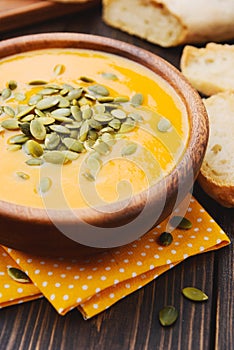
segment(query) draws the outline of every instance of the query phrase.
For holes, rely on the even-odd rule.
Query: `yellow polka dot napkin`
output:
[[[192,223],[192,228],[188,230],[175,229],[172,231],[173,241],[169,246],[161,246],[158,242],[159,235],[167,229],[167,220],[136,241],[130,244],[85,259],[65,258],[51,258],[34,256],[4,247],[0,247],[0,307],[38,298],[43,295],[52,304],[59,314],[63,315],[77,306],[85,319],[89,318],[108,308],[119,300],[150,282],[161,274],[190,256],[224,247],[230,243],[230,239],[193,197],[187,210],[186,216]],[[7,266],[17,266],[28,274],[33,283],[29,284],[23,284],[12,280],[7,273]]]

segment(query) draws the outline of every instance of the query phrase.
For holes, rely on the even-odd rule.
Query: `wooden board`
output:
[[[50,18],[55,18],[67,14],[80,11],[87,8],[99,3],[99,0],[80,0],[80,2],[75,4],[69,3],[68,4],[50,1],[38,0],[0,0],[0,32],[3,32],[7,30],[23,27],[27,25],[46,20]]]

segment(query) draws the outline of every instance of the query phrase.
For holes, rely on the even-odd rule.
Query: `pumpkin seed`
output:
[[[14,117],[15,115],[15,111],[9,106],[4,106],[3,109],[4,113],[10,116],[10,117]]]
[[[71,113],[73,117],[76,121],[82,121],[82,113],[79,107],[77,106],[71,106]]]
[[[43,157],[44,161],[49,162],[47,163],[58,164],[63,164],[67,162],[66,156],[63,152],[55,150],[54,150],[44,153]]]
[[[101,114],[105,113],[105,105],[99,104],[97,104],[93,106],[93,110],[94,114]]]
[[[66,108],[70,106],[70,104],[69,100],[61,96],[59,98],[59,102],[58,107],[62,108]]]
[[[10,145],[7,149],[9,151],[14,152],[19,150],[23,147],[21,145],[13,144],[14,145]]]
[[[124,156],[128,156],[134,154],[136,152],[137,148],[137,144],[135,143],[130,143],[125,146],[123,148],[121,152],[121,154],[124,158]]]
[[[95,81],[93,79],[86,76],[82,76],[78,79],[80,80],[87,83],[92,83]]]
[[[24,172],[16,172],[16,175],[20,178],[24,180],[27,180],[31,177],[29,175]]]
[[[190,220],[184,217],[176,216],[175,216],[170,220],[170,224],[174,227],[178,228],[179,229],[187,230],[192,228],[192,224]]]
[[[15,281],[21,283],[31,283],[31,282],[30,278],[26,275],[26,273],[19,269],[14,267],[8,267],[7,270],[9,276]]]
[[[91,118],[92,114],[92,110],[89,105],[84,105],[81,107],[82,117],[85,121],[86,120]]]
[[[95,177],[88,171],[87,171],[83,173],[82,172],[82,176],[86,178],[87,180],[92,182],[95,181]]]
[[[98,137],[98,135],[96,131],[94,130],[89,130],[88,135],[89,139],[96,141]]]
[[[74,99],[78,99],[80,98],[82,94],[83,88],[79,88],[81,89],[74,89],[70,91],[69,92],[66,97],[69,101],[70,101]]]
[[[96,94],[97,95],[105,96],[109,96],[109,92],[107,88],[105,86],[96,84],[94,85],[92,85],[88,87],[88,90],[92,93]]]
[[[43,160],[39,158],[32,158],[28,159],[25,163],[30,166],[39,166],[43,164]]]
[[[114,133],[114,129],[112,128],[113,127],[107,126],[103,128],[98,132],[102,135],[104,133],[112,133],[113,134]],[[109,125],[111,123],[110,121]]]
[[[208,296],[202,291],[199,289],[192,287],[186,287],[182,289],[182,292],[185,297],[193,301],[203,301],[208,300]]]
[[[121,125],[121,121],[119,119],[115,118],[109,122],[108,125],[112,128],[116,130],[120,130],[119,129]]]
[[[62,89],[65,89],[69,91],[73,90],[74,88],[72,85],[68,84],[67,84],[66,83],[62,85]]]
[[[168,305],[170,306],[166,306],[159,311],[159,320],[162,326],[169,326],[173,324],[174,324],[178,317],[178,312],[174,306]]]
[[[102,141],[98,141],[98,143],[97,141],[93,147],[93,149],[102,155],[107,155],[110,151],[111,150],[108,144]]]
[[[9,130],[15,130],[19,129],[19,124],[17,120],[12,118],[11,119],[7,119],[3,121],[2,120],[1,126],[6,129]]]
[[[38,109],[36,107],[35,110],[34,110],[37,116],[41,117],[45,117],[47,115]]]
[[[112,97],[107,96],[105,97],[99,97],[98,100],[97,98],[98,102],[102,103],[113,102],[114,100],[114,98]]]
[[[58,133],[59,133],[63,134],[68,135],[70,134],[70,130],[64,126],[62,125],[50,125],[49,128],[54,131]]]
[[[110,80],[118,80],[118,78],[115,74],[106,72],[103,72],[102,75],[103,78]]]
[[[23,134],[19,134],[14,136],[13,136],[8,139],[8,143],[11,144],[23,144],[30,139],[25,135]]]
[[[27,122],[20,124],[20,128],[21,130],[26,136],[31,137],[32,137],[32,135],[30,129],[30,124]]]
[[[97,121],[92,118],[89,120],[89,124],[90,128],[92,128],[99,131],[100,130],[102,129],[102,125],[101,123]]]
[[[60,108],[53,110],[51,113],[52,116],[61,116],[66,117],[70,116],[71,112],[71,109],[69,108]]]
[[[52,150],[56,149],[60,142],[60,138],[59,135],[54,132],[50,134],[48,134],[46,135],[45,142],[45,147],[50,150]]]
[[[10,90],[15,90],[17,87],[17,82],[14,80],[10,80],[7,85]]]
[[[44,140],[46,136],[46,131],[45,127],[42,123],[39,118],[32,120],[30,124],[30,131],[33,137],[38,140]]]
[[[133,121],[131,122],[127,121],[125,122],[121,125],[121,126],[119,130],[120,133],[127,133],[133,131],[135,127],[135,123]]]
[[[16,116],[17,119],[19,119],[29,114],[34,110],[34,106],[24,106],[22,110],[20,110],[20,111]]]
[[[63,74],[65,71],[65,66],[62,64],[57,64],[54,68],[53,70],[56,76],[57,74],[57,76]]]
[[[86,140],[85,140],[83,144],[84,144],[84,148],[88,151],[93,151],[93,149],[92,148],[95,143],[95,141],[90,139]]]
[[[90,171],[94,171],[95,172],[99,171],[101,165],[98,159],[97,159],[93,157],[88,157],[87,162],[86,160],[87,167],[88,167]]]
[[[55,115],[53,115],[53,118],[57,121],[61,123],[72,123],[73,121],[73,119],[66,117]]]
[[[95,101],[96,99],[96,97],[90,94],[86,93],[85,93],[84,97],[87,99],[92,100],[90,101]]]
[[[35,158],[36,158],[40,157],[43,153],[43,149],[41,145],[37,142],[33,140],[28,140],[25,145],[25,149],[27,153],[28,154],[34,157]]]
[[[56,90],[60,90],[60,92],[63,88],[59,85],[54,83],[50,83],[49,85],[48,83],[46,87],[49,88],[51,88]]]
[[[85,120],[80,129],[80,137],[79,137],[81,142],[84,142],[86,139],[88,134],[89,128],[89,121],[87,120]]]
[[[172,237],[171,233],[167,232],[162,232],[164,233],[161,233],[159,237],[159,241],[160,245],[164,246],[168,246],[172,243],[173,239],[173,235]]]
[[[62,141],[63,143],[69,150],[80,153],[84,150],[84,146],[83,145],[80,141],[72,139],[73,138],[64,138]]]
[[[95,114],[94,116],[94,120],[95,120],[101,123],[106,123],[110,122],[113,118],[114,117],[109,114],[105,113],[102,114]]]
[[[24,101],[26,99],[26,95],[23,93],[22,93],[18,92],[20,93],[15,93],[14,96],[15,100],[20,101]]]
[[[124,103],[129,101],[129,98],[126,96],[117,96],[114,100],[114,102],[120,103]]]
[[[45,125],[50,125],[54,123],[55,121],[55,119],[51,117],[42,117],[39,119],[42,124]]]
[[[40,94],[44,96],[45,95],[52,95],[58,92],[58,91],[59,90],[50,88],[46,88],[42,90],[40,90]]]
[[[127,117],[125,112],[123,110],[119,109],[114,109],[111,111],[111,115],[116,118],[122,120],[126,119],[126,117]]]
[[[131,97],[130,101],[134,106],[138,106],[142,104],[143,103],[143,99],[144,99],[142,94],[141,93],[137,93]]]
[[[8,88],[6,88],[2,90],[1,95],[3,100],[4,100],[8,99],[11,95],[11,90]]]
[[[129,117],[135,121],[137,122],[141,122],[143,120],[142,116],[138,113],[129,113],[128,116]]]
[[[36,105],[38,101],[39,102],[42,98],[42,96],[38,94],[34,95],[32,95],[28,101],[28,105],[31,106]]]
[[[51,96],[47,97],[41,100],[36,104],[36,108],[40,110],[43,110],[48,109],[57,105],[60,101],[60,99],[56,96]]]
[[[110,146],[115,144],[116,141],[115,140],[114,136],[112,134],[105,132],[103,134],[102,132],[101,139],[104,143],[105,142],[110,145]]]
[[[41,179],[38,186],[38,192],[41,196],[42,195],[47,192],[48,192],[52,185],[52,181],[49,177],[45,177]]]
[[[28,83],[28,84],[32,86],[36,86],[43,85],[47,84],[47,82],[43,80],[33,80]]]
[[[34,117],[34,114],[28,114],[28,115],[22,118],[21,117],[21,122],[29,122],[34,119],[35,115]]]
[[[167,132],[171,127],[171,122],[166,118],[164,117],[160,119],[157,125],[158,130],[161,132]]]
[[[79,155],[77,152],[74,152],[69,150],[65,150],[61,152],[65,155],[65,156],[67,160],[73,161],[77,159],[78,159]]]
[[[71,130],[76,130],[80,128],[82,124],[82,122],[78,122],[71,120],[72,121],[68,124],[65,124],[64,126]]]

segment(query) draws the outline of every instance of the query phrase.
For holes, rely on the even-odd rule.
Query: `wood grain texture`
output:
[[[44,299],[10,307],[0,310],[0,349],[13,350],[111,350],[228,350],[233,348],[233,310],[234,304],[233,281],[233,244],[216,252],[206,253],[189,259],[169,271],[145,287],[120,301],[109,309],[88,321],[84,321],[79,313],[74,310],[63,317],[58,315],[49,303]],[[178,67],[182,48],[163,49],[108,27],[101,20],[101,10],[94,9],[83,13],[66,16],[59,22],[55,20],[38,25],[11,32],[5,32],[1,37],[8,38],[18,35],[37,32],[58,31],[71,31],[93,33],[120,39],[144,48],[160,55]],[[199,201],[230,237],[234,242],[234,210],[222,208],[211,199],[196,184],[194,194]],[[158,311],[165,303],[172,303],[179,308],[179,318],[173,327],[165,328],[161,327],[158,320]],[[181,288],[194,283],[205,290],[209,296],[207,303],[195,304],[184,298],[181,294]]]
[[[33,24],[52,18],[56,18],[63,15],[67,14],[81,11],[99,3],[99,0],[81,0],[74,3],[65,4],[42,0],[0,0],[0,32],[24,26],[29,24]]]

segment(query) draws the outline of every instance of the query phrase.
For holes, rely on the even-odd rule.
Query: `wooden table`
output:
[[[38,349],[45,350],[49,349],[106,350],[148,349],[185,350],[231,350],[233,346],[234,310],[233,275],[233,246],[231,245],[216,252],[205,253],[191,258],[172,269],[148,285],[122,300],[106,311],[88,321],[84,321],[79,312],[74,310],[63,317],[58,315],[51,305],[44,299],[2,309],[0,313],[0,350],[33,350]],[[178,67],[181,53],[183,47],[164,49],[156,46],[106,26],[101,19],[101,8],[98,6],[88,10],[26,27],[13,31],[0,33],[1,39],[32,33],[61,31],[91,33],[115,38],[132,43],[160,55]],[[206,196],[199,186],[195,185],[194,194],[205,208],[228,234],[232,240],[234,232],[234,209],[225,209]],[[179,310],[179,318],[173,327],[165,328],[159,325],[158,316],[159,309],[166,304],[175,304]],[[196,304],[190,302],[181,296],[181,288],[188,285],[202,286],[209,296],[209,302]]]

